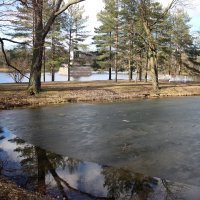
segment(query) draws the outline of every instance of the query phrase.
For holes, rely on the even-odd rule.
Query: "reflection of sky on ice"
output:
[[[15,136],[11,134],[10,133],[7,129],[3,129],[4,133],[3,131],[3,136],[8,139],[4,140],[6,139],[0,140],[0,149],[4,150],[3,151],[0,155],[3,158],[11,160],[9,161],[20,162],[21,158],[19,157],[17,152],[15,151],[14,151],[17,147],[17,145],[16,144],[9,141],[7,140],[13,139]]]
[[[106,188],[103,187],[104,183],[104,176],[101,174],[102,168],[100,165],[94,163],[84,162],[80,162],[78,165],[77,169],[73,172],[70,173],[68,166],[67,165],[64,169],[61,167],[57,168],[56,171],[61,178],[65,180],[68,184],[74,188],[78,189],[85,192],[90,193],[97,196],[106,196],[107,192]],[[51,175],[47,175],[46,178],[47,183],[48,183],[53,187],[57,185],[54,179]]]
[[[99,196],[106,196],[107,192],[107,191],[103,186],[104,182],[104,178],[101,174],[102,168],[100,165],[94,163],[86,162],[78,162],[77,166],[74,171],[70,172],[70,167],[67,162],[68,158],[68,157],[63,158],[66,162],[66,166],[63,168],[62,166],[57,168],[56,167],[56,171],[60,177],[68,183],[71,187]],[[15,143],[8,140],[15,138],[16,136],[12,135],[7,129],[3,129],[3,136],[7,139],[0,140],[0,149],[2,149],[1,153],[0,151],[0,156],[1,160],[9,160],[7,167],[14,169],[20,169],[20,163],[19,163],[23,158],[20,157],[18,152],[14,151],[19,146]],[[46,182],[48,186],[53,187],[57,187],[57,184],[54,178],[49,173],[46,177]]]

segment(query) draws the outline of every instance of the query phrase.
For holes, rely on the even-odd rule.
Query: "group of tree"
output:
[[[4,17],[0,21],[0,28],[3,27],[2,33],[10,36],[7,38],[0,38],[2,51],[5,58],[6,64],[18,72],[23,74],[9,58],[10,57],[9,52],[6,52],[4,45],[5,41],[16,43],[20,46],[19,48],[25,47],[29,49],[31,53],[31,63],[29,67],[30,74],[28,90],[30,94],[37,94],[41,89],[41,74],[43,66],[47,66],[51,72],[52,76],[52,81],[54,81],[55,70],[61,63],[70,61],[70,50],[78,48],[80,43],[86,38],[86,34],[83,30],[85,26],[84,24],[87,20],[87,18],[83,16],[84,10],[83,6],[77,4],[85,0],[72,0],[68,1],[60,0],[20,0],[14,1],[11,0],[6,2],[1,0],[0,2],[1,10],[0,15]],[[5,14],[9,12],[9,15]]]
[[[101,24],[98,28],[95,29],[94,43],[96,44],[98,52],[97,62],[101,68],[108,68],[110,72],[109,80],[111,77],[111,68],[115,68],[115,79],[117,82],[117,71],[122,69],[129,70],[129,79],[132,79],[132,72],[134,68],[139,75],[139,79],[141,80],[143,74],[147,80],[147,72],[150,72],[153,85],[155,90],[159,89],[158,77],[158,73],[180,74],[182,72],[189,72],[187,71],[199,73],[199,64],[197,59],[199,54],[199,47],[197,42],[190,32],[190,18],[186,12],[183,9],[174,7],[181,1],[174,0],[166,7],[164,7],[158,2],[151,0],[104,0],[105,6],[103,10],[98,13],[98,19]]]
[[[147,74],[151,74],[152,83],[155,90],[159,90],[158,76],[159,72],[173,74],[179,74],[188,70],[194,73],[199,73],[199,64],[198,60],[199,50],[199,46],[198,37],[194,37],[190,34],[189,17],[183,10],[174,7],[182,0],[172,0],[167,7],[163,7],[159,2],[152,0],[104,0],[105,6],[103,10],[98,13],[98,19],[102,24],[95,29],[94,43],[96,44],[98,54],[96,63],[102,68],[109,69],[109,79],[111,79],[111,69],[115,68],[115,79],[117,82],[117,72],[120,70],[129,70],[129,79],[132,80],[132,73],[135,68],[141,79],[144,74],[147,81]],[[35,94],[41,91],[41,78],[42,66],[48,66],[52,74],[52,82],[54,79],[55,68],[64,62],[69,64],[69,72],[72,60],[70,56],[74,49],[79,49],[79,42],[84,40],[87,34],[84,32],[85,24],[87,19],[83,17],[83,8],[78,4],[84,0],[71,0],[67,1],[61,0],[12,0],[6,1],[0,0],[1,12],[0,28],[4,34],[8,33],[8,29],[12,28],[9,34],[12,38],[0,38],[2,51],[6,64],[19,72],[18,68],[11,61],[5,50],[4,45],[5,41],[13,42],[23,46],[28,44],[29,53],[31,54],[30,75],[28,90],[30,94]],[[18,42],[20,37],[24,42]],[[68,48],[63,48],[65,43]],[[69,74],[68,79],[70,81],[70,72]]]

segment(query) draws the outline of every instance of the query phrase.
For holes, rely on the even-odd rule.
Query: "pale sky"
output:
[[[191,18],[190,25],[192,26],[191,31],[196,31],[200,30],[200,1],[198,0],[182,0],[183,3],[182,8],[184,8],[184,10],[188,13]],[[157,0],[160,2],[165,6],[166,6],[172,1],[166,0]]]
[[[90,16],[89,17],[88,26],[89,31],[93,31],[94,27],[97,27],[98,25],[96,15],[99,11],[103,9],[104,5],[103,0],[86,0],[80,4],[83,4],[85,7],[86,15]],[[200,30],[200,4],[199,0],[191,0],[187,1],[185,0],[186,3],[191,2],[192,4],[192,5],[184,7],[192,19],[191,20],[191,25],[193,26],[192,30]],[[171,2],[168,0],[158,0],[165,5],[167,5]]]
[[[89,47],[90,50],[94,50],[95,49],[95,45],[91,45],[92,41],[92,39],[91,39],[94,33],[94,28],[97,27],[98,27],[98,23],[96,15],[100,11],[104,8],[104,4],[102,0],[84,0],[86,1],[79,3],[82,5],[84,5],[85,11],[85,15],[89,17],[86,30],[90,32],[88,33],[92,36],[88,38],[87,38],[85,42],[83,42],[87,44],[91,47]]]

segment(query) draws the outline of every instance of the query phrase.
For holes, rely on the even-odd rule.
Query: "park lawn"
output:
[[[113,81],[100,81],[80,82],[76,81],[70,82],[50,82],[42,83],[42,89],[41,93],[35,96],[31,96],[26,93],[28,83],[14,84],[15,83],[0,84],[0,109],[10,109],[20,107],[33,107],[49,105],[54,104],[84,102],[94,103],[95,102],[109,102],[124,101],[128,101],[140,98],[155,98],[171,96],[196,96],[200,95],[200,83],[191,82],[185,83],[178,83],[160,82],[160,90],[155,92],[152,88],[151,82],[144,82],[126,81],[118,81],[117,83]]]

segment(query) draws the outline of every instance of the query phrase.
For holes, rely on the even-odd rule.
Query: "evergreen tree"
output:
[[[121,48],[122,50],[122,58],[124,59],[124,63],[126,67],[125,68],[129,70],[129,80],[133,79],[132,78],[132,73],[133,69],[136,69],[137,73],[139,73],[139,78],[141,81],[142,77],[142,69],[145,62],[144,61],[144,56],[146,48],[146,44],[144,39],[145,37],[139,18],[138,10],[136,5],[135,2],[128,0],[122,0],[122,9],[121,13],[122,17],[122,40],[123,40]]]
[[[28,90],[31,95],[35,94],[41,91],[41,73],[43,54],[43,49],[46,37],[54,23],[55,19],[72,5],[83,1],[85,0],[73,0],[66,3],[62,0],[59,0],[55,1],[55,4],[50,4],[52,5],[51,12],[48,17],[48,19],[44,26],[43,22],[44,18],[43,17],[43,11],[44,9],[43,0],[32,0],[33,11],[34,19],[34,28],[35,26],[34,37],[33,56],[30,77],[29,85]]]
[[[132,76],[134,57],[134,45],[136,32],[135,28],[136,22],[136,7],[134,2],[132,1],[126,0],[122,0],[122,10],[121,12],[123,24],[122,29],[123,39],[122,46],[123,52],[123,56],[124,60],[123,61],[125,65],[128,65],[129,75],[129,80],[133,79],[132,78]]]
[[[186,56],[186,53],[188,50],[192,45],[192,37],[190,34],[190,25],[189,27],[190,18],[187,13],[186,13],[182,10],[178,9],[176,13],[171,17],[173,17],[173,21],[172,40],[172,48],[174,53],[176,70],[180,76],[183,66],[183,57]]]
[[[63,62],[64,58],[63,51],[64,53],[64,47],[62,43],[63,42],[63,38],[61,34],[61,20],[60,15],[55,21],[51,28],[51,30],[47,36],[46,43],[47,48],[49,46],[51,50],[50,51],[48,55],[48,58],[46,63],[49,68],[51,72],[51,80],[54,81],[55,79],[55,70],[58,69],[62,62]]]
[[[77,59],[78,55],[78,51],[83,49],[87,46],[83,43],[88,36],[88,32],[84,29],[86,29],[86,23],[88,19],[88,17],[84,17],[84,13],[85,11],[83,6],[77,5],[72,5],[62,16],[62,29],[64,32],[63,37],[65,40],[67,44],[68,48],[68,81],[70,81],[70,70],[73,65],[73,62]]]
[[[113,39],[111,30],[109,30],[109,29],[110,28],[103,25],[102,24],[99,28],[95,28],[95,34],[96,34],[93,39],[95,44],[96,44],[97,49],[98,53],[96,59],[97,59],[97,63],[101,68],[102,69],[108,69],[109,71],[109,80],[113,79],[112,78],[112,74],[111,76],[112,71],[113,59],[113,54],[112,49]],[[107,31],[106,28],[108,28],[108,29]]]
[[[115,79],[117,82],[117,73],[119,65],[120,45],[119,47],[120,41],[120,31],[121,25],[120,16],[121,18],[120,12],[120,8],[121,2],[118,0],[108,0],[103,2],[105,2],[105,8],[97,15],[98,19],[101,23],[100,27],[95,30],[96,34],[94,38],[94,43],[96,43],[98,52],[99,52],[99,56],[96,58],[100,61],[98,63],[104,68],[109,68],[109,80],[111,80],[111,67],[113,62],[114,62],[115,72]]]
[[[13,22],[14,28],[14,32],[9,34],[10,35],[14,38],[26,40],[24,41],[28,43],[32,48],[34,46],[35,38],[34,39],[35,31],[35,26],[33,22],[34,20],[33,7],[31,1],[30,1],[28,6],[24,7],[25,6],[18,6],[17,9],[17,14],[14,21]],[[60,52],[63,48],[62,49],[61,39],[62,41],[61,35],[61,31],[60,16],[58,16],[58,17],[55,21],[55,22],[52,26],[50,31],[46,38],[44,46],[44,48],[47,47],[47,49],[51,49],[51,54],[48,50],[47,53],[47,62],[46,62],[48,70],[50,70],[52,75],[52,81],[56,80],[55,79],[55,68],[59,66],[62,63],[63,59]],[[43,2],[43,6],[44,8],[42,13],[43,17],[43,25],[45,25],[51,12],[52,7],[55,6],[55,2],[47,1],[49,0],[44,0]],[[44,81],[45,79],[45,69],[44,71]]]
[[[156,92],[159,88],[158,75],[158,40],[157,35],[158,27],[162,27],[159,25],[162,25],[167,18],[168,14],[169,11],[175,1],[172,1],[170,5],[164,11],[160,3],[156,2],[154,2],[151,0],[139,0],[138,3],[138,9],[140,14],[141,22],[143,26],[144,31],[146,35],[146,40],[148,47],[148,64],[150,69],[152,82],[153,87]]]

